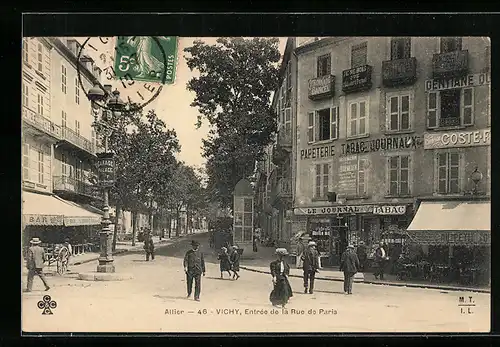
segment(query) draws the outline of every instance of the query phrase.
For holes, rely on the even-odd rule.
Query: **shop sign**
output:
[[[355,141],[347,143],[341,145],[340,155],[360,154],[365,153],[383,151],[399,150],[410,149],[416,149],[422,142],[421,137],[417,136],[398,136],[394,137],[387,137],[376,139],[369,140],[365,141]]]
[[[61,215],[43,215],[38,214],[34,215],[24,215],[24,221],[26,225],[63,225],[63,216]]]
[[[491,245],[491,231],[444,231],[422,230],[420,231],[413,231],[409,232],[409,236],[414,243],[425,245],[466,245],[487,246]]]
[[[321,215],[355,213],[360,213],[382,215],[402,215],[406,213],[406,205],[344,205],[340,206],[317,207],[303,208],[294,208],[294,215]]]
[[[372,67],[368,65],[361,66],[343,71],[342,76],[343,77],[342,84],[342,90],[346,93],[350,92],[363,90],[371,88],[372,83],[371,80],[372,71]]]
[[[64,225],[67,226],[92,225],[97,225],[101,223],[101,218],[99,217],[65,217],[64,220]]]
[[[313,100],[323,97],[329,96],[333,96],[335,76],[330,75],[320,77],[308,80],[309,88],[308,92],[309,94],[309,98]]]
[[[339,158],[338,183],[337,185],[338,189],[338,194],[347,195],[356,195],[357,191],[357,185],[358,163],[358,155],[352,155]]]
[[[424,135],[424,149],[453,148],[462,147],[491,146],[491,129],[482,129],[474,131],[454,132],[426,133]]]
[[[303,159],[313,159],[326,158],[333,157],[335,154],[335,147],[336,146],[332,145],[331,146],[311,147],[313,148],[302,149],[300,152],[300,158]]]
[[[490,73],[481,73],[477,74],[471,74],[459,77],[425,80],[425,92],[433,91],[437,91],[451,89],[469,87],[473,87],[491,84],[491,77]]]
[[[110,187],[114,185],[115,181],[115,171],[113,153],[99,153],[97,163],[99,181],[99,185],[103,187]]]

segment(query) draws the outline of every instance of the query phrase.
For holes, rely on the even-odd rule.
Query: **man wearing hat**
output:
[[[183,265],[184,263],[184,270],[186,274],[187,282],[187,294],[188,299],[191,295],[193,282],[194,279],[195,285],[195,289],[194,298],[196,301],[200,301],[201,285],[201,275],[205,276],[205,264],[203,254],[199,249],[199,242],[192,240],[191,244],[193,249],[188,250],[185,255]]]
[[[230,255],[231,270],[233,271],[233,275],[232,278],[236,280],[241,276],[237,273],[240,271],[240,255],[238,251],[238,246],[233,244],[232,249],[233,249]]]
[[[344,271],[344,294],[352,294],[352,288],[354,276],[359,270],[360,264],[357,255],[354,250],[354,247],[351,243],[343,254],[341,258],[340,271]]]
[[[316,244],[314,241],[310,241],[307,248],[302,255],[303,267],[304,292],[305,293],[313,294],[314,286],[315,275],[318,271],[319,265],[318,259],[320,255],[316,249]]]
[[[37,275],[42,281],[45,287],[46,292],[50,288],[43,273],[44,261],[44,249],[40,246],[41,242],[38,238],[33,238],[30,242],[31,245],[28,250],[27,265],[28,270],[27,285],[27,292],[31,292],[32,290],[34,276]]]

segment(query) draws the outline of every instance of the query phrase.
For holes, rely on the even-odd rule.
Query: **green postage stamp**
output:
[[[178,46],[177,37],[161,36],[154,37],[138,36],[118,36],[116,41],[115,52],[115,69],[116,79],[124,79],[156,83],[173,84],[175,80],[177,53]]]

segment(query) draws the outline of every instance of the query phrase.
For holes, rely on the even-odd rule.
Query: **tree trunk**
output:
[[[122,207],[118,202],[116,206],[115,226],[114,230],[113,239],[112,250],[114,251],[116,250],[117,236],[118,232],[122,232]]]
[[[167,220],[168,234],[169,239],[171,238],[172,226],[171,224],[172,222],[171,212],[169,211],[167,216]]]
[[[137,234],[138,218],[137,214],[138,212],[134,210],[133,212],[132,210],[132,222],[133,226],[132,239],[132,246],[135,246],[136,236]]]
[[[178,208],[176,211],[176,236],[178,237],[180,233],[180,212]]]

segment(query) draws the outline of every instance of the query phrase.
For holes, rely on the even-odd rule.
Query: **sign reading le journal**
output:
[[[457,77],[446,79],[441,79],[425,80],[425,92],[444,90],[457,88],[472,87],[491,84],[491,77],[489,73],[480,73],[478,74],[472,74],[461,77]]]
[[[356,213],[370,213],[378,215],[402,215],[406,213],[406,205],[345,205],[341,206],[318,207],[302,208],[295,208],[294,213],[296,215],[326,215],[333,214]]]

